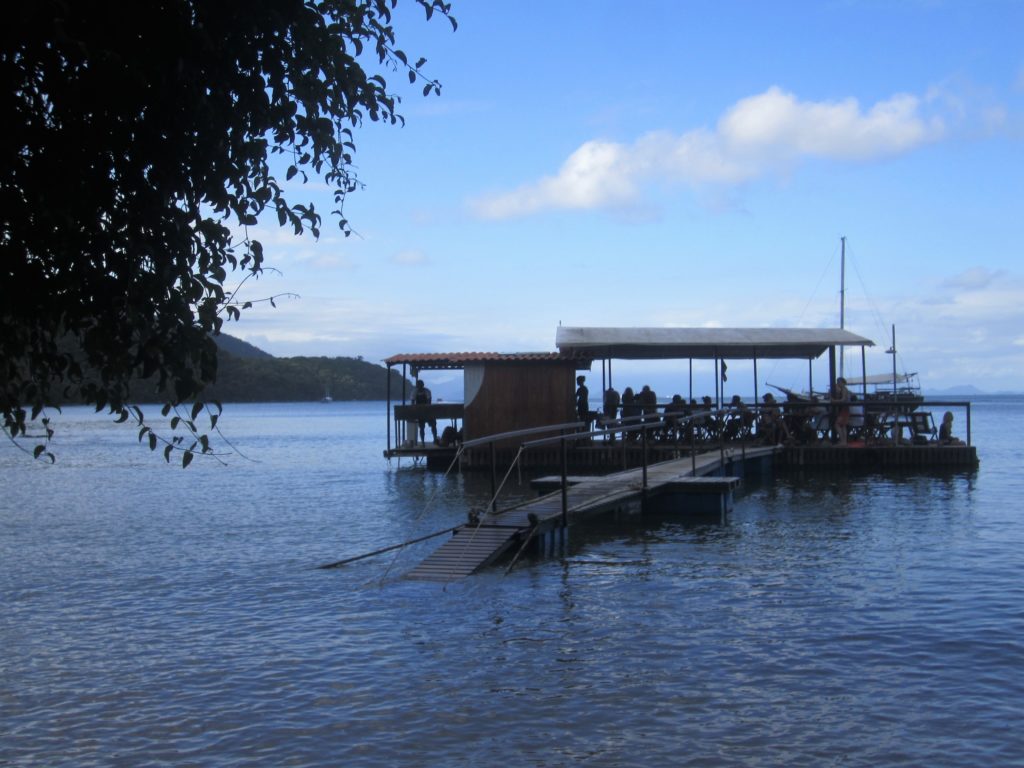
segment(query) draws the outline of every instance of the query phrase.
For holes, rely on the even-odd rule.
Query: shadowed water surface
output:
[[[0,765],[507,765],[512,766],[915,765],[1024,765],[1024,590],[1021,458],[1024,399],[1007,397],[976,400],[972,424],[982,463],[978,473],[783,477],[746,485],[727,526],[684,522],[670,515],[600,522],[576,532],[566,556],[520,563],[507,577],[500,567],[446,587],[400,579],[438,540],[326,572],[314,566],[455,525],[487,498],[488,480],[387,465],[383,458],[384,404],[231,405],[221,423],[250,461],[232,457],[227,466],[199,460],[184,472],[136,445],[131,432],[83,409],[68,409],[58,420],[57,465],[35,465],[11,448],[0,453],[5,488],[0,501]]]

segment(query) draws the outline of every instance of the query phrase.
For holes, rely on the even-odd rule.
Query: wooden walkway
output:
[[[513,547],[522,548],[527,538],[546,534],[562,525],[562,492],[559,488],[536,499],[508,509],[483,515],[478,525],[461,525],[447,542],[406,575],[410,579],[446,582],[464,577],[492,563]],[[706,477],[722,469],[722,454],[718,451],[697,455],[695,471],[692,457],[669,460],[648,466],[646,490],[643,484],[643,468],[635,468],[602,476],[571,478],[566,494],[566,512],[569,526],[587,517],[639,503],[645,496],[649,497],[686,488],[693,492],[728,493],[740,480],[732,477]],[[738,449],[725,452],[725,469],[738,462],[772,456],[780,449],[772,447],[754,447],[742,452]],[[540,484],[553,482],[553,478],[546,478]]]

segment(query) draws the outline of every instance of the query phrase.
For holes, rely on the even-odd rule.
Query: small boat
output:
[[[884,410],[892,410],[894,400],[898,410],[909,412],[915,410],[924,400],[916,373],[905,373],[895,375],[887,374],[868,375],[860,379],[852,378],[848,383],[854,387],[861,385],[872,388],[865,393],[864,399],[868,404],[872,401],[884,401],[886,405]]]
[[[898,373],[896,369],[896,349],[895,326],[892,328],[892,346],[885,353],[893,355],[893,373],[878,374],[844,375],[842,355],[838,374],[845,379],[854,401],[850,406],[850,428],[855,433],[895,436],[897,440],[904,439],[902,434],[906,429],[908,441],[918,443],[927,442],[938,435],[931,412],[917,410],[924,401],[917,373]],[[831,399],[831,393],[811,390],[799,392],[765,382],[769,386],[785,394],[790,406],[800,408],[811,415],[816,431],[823,434],[829,430],[831,417],[826,407]],[[841,239],[840,328],[845,330],[845,236]]]

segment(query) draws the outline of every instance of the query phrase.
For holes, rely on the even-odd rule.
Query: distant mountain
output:
[[[224,333],[213,337],[219,349],[239,358],[272,358],[272,355],[245,341]]]
[[[957,385],[941,389],[928,389],[926,394],[934,396],[965,395],[980,395],[989,394],[972,385],[966,384],[964,385]]]

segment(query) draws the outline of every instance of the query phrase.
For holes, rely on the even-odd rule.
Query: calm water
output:
[[[56,467],[34,464],[11,448],[0,449],[0,765],[282,765],[735,766],[1024,765],[1024,482],[1021,478],[1024,397],[975,399],[972,431],[982,462],[977,474],[783,478],[747,485],[727,525],[689,524],[668,518],[607,522],[574,534],[567,556],[522,563],[506,577],[501,567],[446,587],[400,579],[438,540],[329,571],[314,566],[454,525],[486,497],[487,481],[388,465],[381,457],[385,425],[382,404],[230,406],[222,426],[251,461],[232,456],[226,466],[200,460],[183,472],[136,445],[131,431],[81,409],[59,417]]]

